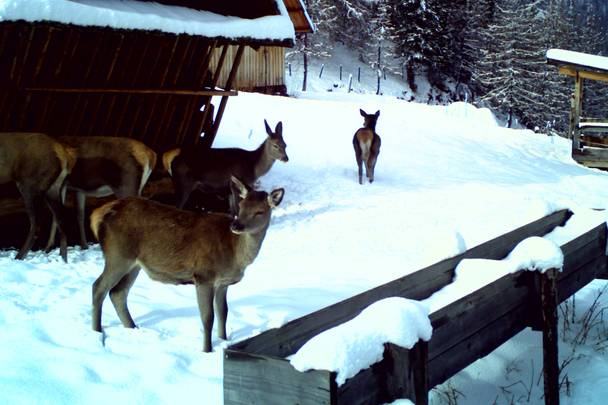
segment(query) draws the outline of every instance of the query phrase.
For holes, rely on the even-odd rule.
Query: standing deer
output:
[[[75,151],[64,146],[45,134],[35,133],[0,133],[0,184],[14,181],[23,198],[30,223],[29,233],[23,245],[17,254],[15,259],[23,259],[31,249],[34,244],[37,224],[36,211],[36,201],[42,197],[50,209],[53,217],[53,221],[58,224],[61,236],[60,251],[63,260],[67,262],[67,241],[64,229],[62,195],[65,179],[75,164]]]
[[[76,192],[77,210],[77,219],[79,227],[80,244],[82,249],[87,249],[87,244],[84,223],[84,216],[86,196],[105,197],[113,194],[120,198],[140,195],[156,163],[156,153],[151,149],[141,142],[130,138],[94,136],[87,137],[71,136],[58,137],[58,141],[75,149],[77,157],[76,163],[66,181],[67,190]],[[46,248],[49,251],[55,240],[55,223],[53,223]]]
[[[100,241],[105,258],[105,268],[92,287],[92,328],[101,333],[102,304],[108,292],[119,318],[125,327],[134,329],[135,325],[127,307],[127,298],[129,290],[135,281],[142,266],[151,279],[170,284],[195,284],[199,309],[204,329],[204,352],[211,352],[211,333],[214,320],[213,306],[219,319],[218,330],[219,338],[226,339],[226,322],[228,310],[226,296],[228,286],[241,280],[247,266],[253,262],[257,256],[270,223],[272,208],[278,206],[284,195],[284,189],[276,189],[269,194],[262,191],[254,191],[233,176],[231,180],[243,200],[239,201],[238,214],[233,218],[225,214],[194,213],[140,198],[128,198],[110,202],[94,210],[91,216],[91,227],[95,235]]]
[[[282,134],[282,122],[277,123],[274,133],[264,119],[265,128],[268,136],[265,140],[256,150],[250,151],[237,148],[213,148],[201,150],[196,148],[189,152],[177,148],[166,152],[163,156],[163,165],[172,177],[176,195],[176,204],[177,208],[183,208],[191,193],[195,188],[205,192],[215,192],[230,197],[230,180],[232,175],[237,177],[248,186],[252,187],[256,180],[268,172],[276,160],[288,162],[285,143]],[[236,209],[236,203],[231,200],[231,208]]]
[[[357,130],[353,138],[353,145],[355,152],[358,169],[359,184],[363,184],[362,177],[362,163],[365,163],[366,175],[371,184],[374,180],[374,171],[377,159],[380,151],[381,139],[375,130],[377,120],[380,114],[379,110],[374,114],[368,114],[360,108],[360,113],[364,118],[364,123],[363,127]]]

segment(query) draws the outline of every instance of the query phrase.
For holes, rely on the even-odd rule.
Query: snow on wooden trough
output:
[[[574,237],[563,238],[560,231],[572,215],[569,211],[561,210],[469,250],[463,253],[290,322],[279,328],[270,330],[230,346],[224,354],[224,404],[373,404],[390,402],[400,398],[408,398],[419,404],[427,404],[429,389],[443,382],[476,360],[486,355],[528,326],[543,333],[545,403],[559,404],[559,372],[557,360],[557,305],[594,279],[607,276],[606,247],[606,223],[588,226]],[[474,289],[454,296],[449,289],[459,278],[468,284],[471,279],[481,279]],[[391,301],[394,317],[406,314],[405,321],[379,315],[373,304],[380,300],[381,309]],[[370,359],[378,356],[378,361],[366,368],[372,361],[354,366],[348,356],[353,354]],[[407,320],[412,322],[409,332],[397,332],[393,326],[406,327]],[[432,335],[421,319],[429,312]],[[383,354],[376,355],[378,340],[384,340]],[[314,368],[315,364],[330,370],[313,369],[303,372],[296,370]],[[372,330],[362,331],[366,324]],[[367,337],[351,336],[360,333]]]

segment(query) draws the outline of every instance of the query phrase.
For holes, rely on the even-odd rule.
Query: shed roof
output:
[[[275,45],[292,46],[294,41],[294,25],[282,0],[159,0],[155,2],[143,0],[6,0],[0,4],[0,21],[53,22],[83,26],[111,27],[115,29],[154,30],[176,34],[186,34],[255,45]]]
[[[607,57],[560,49],[549,49],[546,55],[548,63],[560,66],[570,66],[581,69],[603,73],[608,73],[608,57]]]

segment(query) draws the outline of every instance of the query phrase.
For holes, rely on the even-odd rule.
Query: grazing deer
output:
[[[76,192],[77,210],[77,217],[81,248],[86,249],[87,245],[84,223],[84,216],[86,196],[105,197],[113,194],[120,198],[140,195],[156,163],[156,153],[141,142],[130,138],[94,136],[87,137],[71,136],[58,137],[58,141],[75,149],[77,157],[76,163],[66,181],[67,190]],[[53,245],[55,238],[55,223],[53,223],[47,245],[47,251]]]
[[[63,226],[63,211],[62,196],[65,179],[75,164],[75,151],[64,146],[47,135],[38,133],[0,133],[0,184],[14,181],[23,198],[30,223],[30,228],[26,239],[16,256],[16,259],[23,259],[31,249],[34,243],[37,224],[35,203],[41,196],[50,209],[53,217],[53,221],[58,224],[61,236],[60,251],[63,260],[67,262],[67,241]]]
[[[166,152],[163,156],[163,165],[166,171],[171,175],[175,189],[177,208],[183,208],[193,190],[197,188],[204,192],[215,192],[223,195],[230,196],[230,181],[232,174],[248,186],[252,187],[256,180],[268,172],[276,160],[288,162],[285,143],[282,134],[282,122],[278,122],[273,133],[266,120],[264,120],[265,128],[268,136],[265,140],[256,150],[250,151],[237,148],[198,149],[188,152],[178,148]],[[231,200],[231,208],[236,210],[236,203]]]
[[[228,286],[241,280],[245,269],[257,256],[270,223],[271,210],[282,201],[284,189],[276,189],[269,194],[262,191],[254,191],[233,176],[231,180],[243,200],[239,201],[238,214],[233,218],[225,214],[194,213],[140,198],[128,198],[110,202],[94,210],[91,216],[91,227],[95,235],[100,241],[105,258],[105,268],[92,287],[92,328],[101,333],[102,304],[108,292],[119,318],[125,327],[134,328],[135,324],[127,308],[127,295],[137,276],[142,266],[151,279],[170,284],[195,284],[199,309],[204,329],[204,352],[211,352],[211,333],[214,320],[214,302],[218,319],[218,334],[221,339],[226,339],[226,322],[228,310],[226,295]]]
[[[380,114],[379,110],[374,114],[368,114],[360,108],[360,113],[364,118],[364,123],[363,127],[357,130],[353,138],[353,142],[358,168],[358,173],[359,183],[363,185],[362,178],[362,163],[365,163],[366,175],[371,184],[374,180],[374,171],[377,159],[380,151],[381,139],[375,130],[377,120]]]

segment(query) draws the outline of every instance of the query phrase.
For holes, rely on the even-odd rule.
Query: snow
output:
[[[9,21],[24,20],[29,22],[48,21],[85,26],[95,26],[125,29],[157,30],[170,33],[197,35],[213,38],[219,37],[235,39],[245,37],[260,40],[295,40],[295,30],[282,1],[277,2],[280,15],[262,17],[254,19],[246,19],[176,6],[165,5],[153,2],[146,2],[131,0],[108,0],[103,2],[96,0],[1,0],[0,5],[0,21]]]
[[[130,310],[140,329],[124,329],[108,299],[103,305],[105,336],[91,330],[91,285],[103,269],[103,258],[97,244],[85,251],[69,248],[69,264],[63,264],[56,249],[48,255],[36,251],[21,262],[14,261],[15,250],[0,252],[0,379],[0,403],[20,404],[177,403],[222,404],[222,348],[231,344],[442,260],[565,207],[576,213],[566,225],[545,238],[559,245],[607,220],[608,203],[608,173],[579,166],[572,160],[569,140],[500,127],[487,111],[469,105],[433,106],[407,102],[394,97],[347,93],[340,88],[330,92],[298,94],[296,99],[241,93],[229,101],[215,145],[255,148],[265,139],[264,118],[272,126],[282,120],[290,162],[276,164],[261,180],[260,189],[286,188],[284,200],[276,210],[258,258],[246,271],[243,280],[229,289],[228,341],[222,341],[213,333],[213,353],[202,353],[202,330],[193,286],[167,286],[140,275],[129,296]],[[505,403],[526,395],[530,379],[531,404],[542,404],[542,384],[536,384],[542,366],[540,335],[527,329],[489,355],[470,366],[431,393],[431,403],[441,403],[441,393],[453,387],[466,396],[458,398],[458,404]],[[608,394],[608,363],[603,344],[605,323],[593,328],[587,344],[571,344],[583,316],[607,283],[598,279],[577,294],[574,323],[569,321],[570,331],[560,324],[560,363],[576,348],[576,357],[565,370],[571,383],[570,397],[563,393],[562,403],[600,405]],[[381,111],[377,129],[383,141],[373,184],[358,185],[351,139],[363,122],[358,110]],[[608,298],[603,294],[598,301],[599,309],[608,306]]]
[[[602,70],[608,70],[608,57],[577,52],[568,50],[558,49],[549,49],[547,52],[547,59],[555,60],[567,63],[590,67]]]
[[[290,360],[291,364],[299,371],[306,371],[312,369],[322,369],[337,372],[336,381],[339,386],[362,370],[376,363],[382,359],[384,348],[384,343],[392,343],[402,347],[410,349],[421,339],[427,341],[431,339],[432,330],[427,307],[416,301],[398,297],[392,297],[375,302],[367,307],[355,318],[336,327],[330,329],[318,335],[306,342]]]

